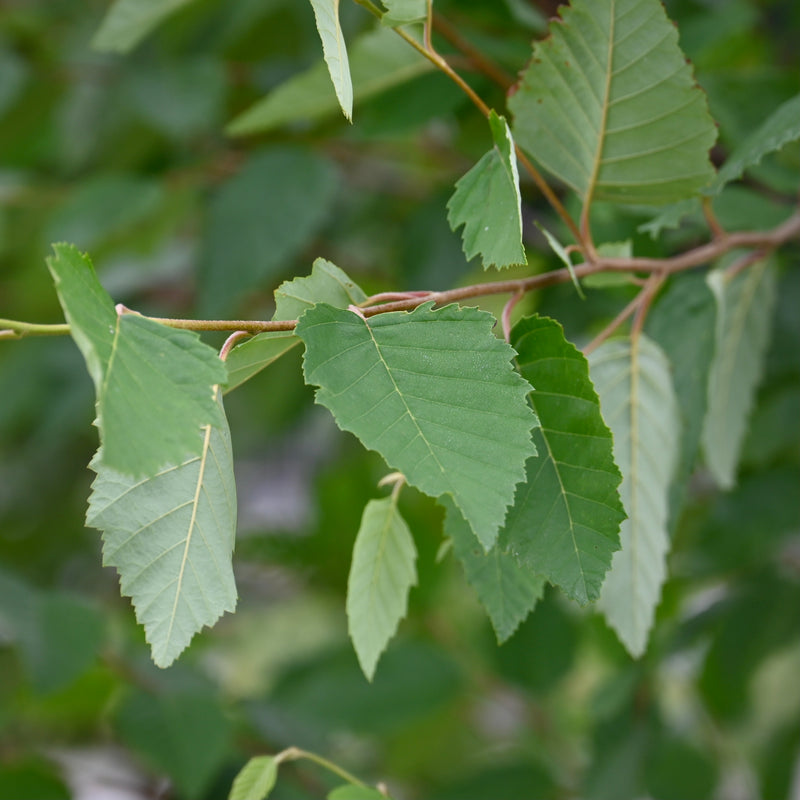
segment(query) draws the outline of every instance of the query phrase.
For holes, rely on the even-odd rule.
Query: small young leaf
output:
[[[427,4],[426,0],[383,0],[383,5],[387,10],[381,18],[381,24],[387,26],[399,26],[421,21],[427,17]]]
[[[368,298],[366,294],[346,273],[330,261],[320,258],[314,261],[311,276],[298,278],[282,283],[275,292],[276,310],[272,319],[279,320],[299,319],[303,312],[317,303],[323,302],[338,308],[345,308],[351,305],[358,305]]]
[[[236,346],[230,353],[225,363],[228,371],[228,378],[224,388],[225,394],[242,384],[267,367],[297,344],[300,340],[290,331],[267,331],[251,338]]]
[[[347,51],[342,30],[339,21],[339,0],[310,0],[315,15],[316,25],[322,42],[324,58],[341,108],[347,120],[352,120],[353,93]]]
[[[486,312],[452,305],[436,310],[427,302],[412,312],[384,313],[368,319],[321,303],[303,314],[295,331],[305,343],[304,371],[306,382],[320,387],[315,400],[331,410],[340,428],[354,433],[369,448],[379,451],[391,468],[402,472],[409,483],[434,498],[449,492],[486,550],[490,549],[514,494],[514,487],[524,476],[524,461],[535,452],[529,433],[537,421],[525,398],[530,386],[511,368],[512,349],[492,334],[494,318]]]
[[[589,377],[589,369],[585,357],[565,339],[561,325],[552,319],[534,316],[522,320],[512,329],[511,342],[518,353],[517,362],[523,376],[534,387],[530,399],[541,425],[533,433],[538,455],[527,462],[527,482],[519,485],[499,539],[501,546],[513,553],[530,568],[561,587],[570,597],[583,604],[596,599],[614,553],[619,547],[619,527],[625,515],[618,492],[621,476],[612,456],[612,436],[601,415],[599,402]]]
[[[666,573],[666,554],[668,550],[668,493],[678,453],[680,426],[677,403],[672,385],[669,362],[656,344],[642,333],[634,340],[615,340],[604,343],[590,357],[591,375],[601,402],[603,416],[614,436],[614,457],[623,477],[620,492],[628,517],[620,527],[621,550],[614,554],[598,603],[608,622],[631,654],[636,658],[644,652]]]
[[[225,367],[213,349],[202,343],[196,333],[167,327],[135,314],[117,314],[111,300],[97,280],[89,258],[70,245],[55,244],[55,256],[47,259],[65,315],[71,326],[71,333],[83,355],[96,389],[97,425],[100,431],[104,467],[133,476],[154,475],[160,468],[199,455],[203,447],[202,426],[222,427],[224,418],[214,398],[214,385],[225,381]]]
[[[265,800],[269,795],[274,787],[277,777],[278,765],[273,756],[259,756],[251,758],[248,762],[240,771],[235,778],[227,800]]]
[[[491,621],[499,643],[506,641],[533,609],[543,594],[546,578],[523,565],[510,553],[502,549],[498,542],[487,554],[483,549],[459,511],[446,495],[440,501],[446,510],[444,531],[453,543],[453,548],[464,569],[468,583],[474,588]]]
[[[708,405],[702,435],[702,443],[707,464],[719,486],[728,490],[734,485],[740,452],[756,390],[762,375],[764,358],[770,337],[772,314],[776,298],[776,283],[774,271],[769,261],[764,260],[732,278],[720,269],[709,274],[708,282],[717,300],[717,320],[715,338],[715,352],[708,378]]]
[[[327,796],[327,800],[391,800],[388,796],[369,786],[361,786],[350,783],[334,788]]]
[[[577,277],[569,254],[566,249],[553,234],[536,221],[537,226],[544,236],[551,248],[566,267],[569,273],[578,296],[582,299],[586,299]]]
[[[232,567],[237,508],[230,437],[226,422],[221,428],[206,426],[200,454],[179,464],[166,467],[153,477],[137,480],[108,467],[101,447],[90,466],[97,472],[89,502],[86,524],[103,530],[103,563],[118,568],[122,594],[131,596],[138,620],[143,626],[157,666],[168,667],[204,625],[213,625],[225,611],[234,611],[237,596]],[[220,404],[220,415],[226,421]]]
[[[106,13],[100,28],[92,39],[92,46],[94,50],[124,53],[128,52],[165,18],[193,0],[116,0]]]
[[[704,93],[694,84],[691,69],[678,45],[678,34],[658,0],[575,0],[561,10],[562,19],[551,25],[549,37],[534,46],[533,57],[518,89],[509,100],[517,143],[557,177],[573,188],[587,205],[591,200],[625,203],[667,204],[696,194],[715,177],[708,153],[716,138],[716,128],[708,112]]]
[[[495,146],[456,183],[456,190],[448,202],[448,222],[454,231],[463,224],[463,244],[466,257],[471,259],[480,253],[484,270],[493,265],[501,268],[518,264],[528,264],[522,241],[521,197],[514,145],[508,125],[504,118],[491,111],[488,119]]]
[[[339,106],[335,93],[330,90],[330,79],[325,64],[321,62],[305,72],[289,79],[234,119],[226,130],[231,137],[262,133],[295,121],[313,121],[333,114]],[[359,102],[433,70],[434,66],[389,28],[379,27],[356,39],[350,48],[350,71],[353,83],[354,102]]]
[[[379,657],[394,634],[400,621],[406,614],[409,588],[416,584],[416,549],[410,531],[399,513],[394,496],[369,501],[364,511],[354,547],[348,582],[346,605],[350,636],[363,672],[368,680],[372,680]]]

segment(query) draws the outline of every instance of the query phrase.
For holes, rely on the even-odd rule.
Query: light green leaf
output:
[[[227,800],[264,800],[268,797],[276,782],[277,777],[278,765],[274,757],[270,756],[259,756],[251,758],[248,762],[240,771],[234,780]]]
[[[312,121],[331,115],[339,106],[334,92],[330,88],[330,80],[325,64],[321,62],[309,70],[288,80],[234,119],[227,128],[228,135],[239,136],[260,133],[300,120]],[[352,77],[354,100],[357,103],[433,70],[434,66],[389,28],[380,27],[355,39],[350,49],[350,72]]]
[[[529,397],[541,425],[533,433],[538,456],[527,460],[527,482],[518,486],[514,504],[509,512],[499,542],[532,569],[558,585],[571,597],[582,604],[597,599],[614,552],[619,549],[619,527],[625,515],[618,492],[621,476],[612,456],[612,436],[601,416],[599,402],[589,377],[589,369],[585,357],[565,339],[561,325],[552,319],[534,316],[521,320],[512,330],[511,341],[518,354],[517,360],[522,376],[535,388]]]
[[[161,667],[169,666],[204,625],[212,626],[225,611],[234,611],[237,596],[232,567],[237,509],[230,436],[220,402],[223,427],[205,427],[200,454],[174,466],[167,466],[151,478],[137,480],[108,467],[101,447],[91,465],[97,474],[89,501],[87,524],[103,531],[103,564],[118,568],[122,594],[130,596],[151,648],[154,662]]]
[[[193,0],[116,0],[106,13],[99,29],[91,41],[92,48],[99,51],[126,53],[134,47],[152,30],[168,16]]]
[[[214,398],[214,385],[225,380],[225,368],[214,350],[202,343],[196,333],[166,327],[136,314],[117,314],[111,299],[99,284],[90,260],[71,245],[55,244],[53,257],[47,259],[65,315],[71,327],[71,333],[83,355],[96,389],[96,409],[105,466],[112,470],[136,476],[155,474],[160,468],[200,454],[203,447],[202,426],[223,426],[223,416]]]
[[[412,536],[397,508],[395,496],[369,501],[364,511],[354,547],[348,582],[346,603],[349,633],[361,667],[368,680],[372,680],[379,657],[396,631],[400,620],[406,615],[409,589],[417,582],[415,566],[417,553]]]
[[[327,800],[387,800],[388,796],[369,786],[361,786],[350,783],[334,788],[327,796]]]
[[[490,619],[499,643],[508,639],[533,609],[543,594],[546,578],[518,562],[516,558],[497,543],[489,552],[485,552],[461,514],[449,498],[445,496],[441,501],[446,510],[444,531],[453,543],[453,548],[463,567],[468,582],[475,590]]]
[[[317,28],[322,42],[324,58],[341,108],[346,118],[352,121],[353,93],[346,46],[339,21],[339,0],[310,0],[314,12]]]
[[[528,264],[522,241],[521,199],[515,152],[510,130],[504,118],[491,111],[488,119],[495,146],[456,183],[456,189],[448,203],[448,222],[454,231],[463,224],[463,246],[466,257],[470,259],[480,254],[484,270],[493,265],[501,268],[518,264]]]
[[[770,337],[773,308],[776,300],[776,278],[769,260],[764,260],[731,278],[721,269],[708,274],[708,282],[717,300],[717,319],[715,339],[715,352],[708,378],[708,406],[702,434],[702,443],[707,465],[719,485],[726,490],[734,485],[740,452],[756,391],[763,372],[764,360]]]
[[[533,57],[518,89],[510,99],[516,141],[544,167],[576,191],[586,205],[594,200],[624,203],[666,204],[696,194],[715,177],[708,153],[716,138],[716,128],[709,114],[704,93],[694,84],[692,71],[678,45],[678,34],[659,0],[576,0],[561,9],[562,20],[551,24],[549,37],[534,46]]]
[[[427,4],[426,0],[383,0],[383,5],[387,10],[381,18],[381,24],[388,26],[399,26],[421,21],[425,20],[427,16]]]
[[[576,276],[570,256],[565,247],[560,243],[556,237],[552,234],[537,221],[536,226],[541,231],[551,248],[566,267],[570,275],[573,284],[579,297],[585,300],[585,295]]]
[[[604,343],[590,357],[591,376],[600,399],[603,416],[614,435],[614,457],[623,477],[620,494],[629,518],[620,527],[621,550],[614,554],[598,603],[610,625],[631,654],[636,658],[644,652],[666,573],[666,555],[669,547],[668,524],[668,493],[678,454],[680,435],[679,414],[667,358],[656,344],[642,334],[634,340],[615,340]]]
[[[765,155],[780,150],[783,146],[800,138],[800,93],[784,103],[772,114],[735,149],[726,160],[720,169],[710,189],[710,193],[718,193],[726,183],[741,177],[747,169],[758,164]]]
[[[297,344],[300,340],[290,331],[267,331],[251,338],[236,346],[230,353],[225,363],[228,371],[228,378],[224,388],[226,394],[242,384],[267,367]]]
[[[368,448],[377,450],[392,468],[402,472],[409,483],[434,498],[449,492],[486,550],[490,548],[514,495],[514,486],[524,477],[524,461],[535,452],[529,434],[536,421],[525,399],[530,387],[511,367],[512,349],[493,335],[494,318],[486,312],[452,305],[436,310],[427,302],[412,312],[383,313],[367,320],[350,311],[338,310],[321,303],[303,314],[295,331],[306,345],[304,367],[306,382],[320,387],[315,399],[332,411],[340,428],[354,433]]]

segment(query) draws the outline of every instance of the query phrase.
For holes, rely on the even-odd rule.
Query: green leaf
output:
[[[97,474],[89,501],[87,524],[102,530],[104,564],[116,567],[120,576],[122,594],[131,597],[139,621],[151,646],[154,663],[161,667],[170,666],[204,625],[212,626],[225,611],[234,611],[237,598],[232,566],[237,511],[230,436],[226,423],[222,428],[206,426],[200,454],[176,465],[166,467],[151,478],[137,480],[108,467],[101,447],[91,465]],[[221,418],[225,420],[220,401]]]
[[[116,312],[112,301],[97,280],[90,259],[71,245],[55,244],[53,257],[47,259],[65,315],[71,327],[71,333],[83,355],[96,389],[97,425],[100,431],[104,465],[111,470],[135,476],[155,474],[160,468],[200,454],[203,447],[202,426],[222,426],[223,416],[214,398],[214,385],[225,380],[225,368],[214,350],[202,343],[196,333],[166,327],[136,314]]]
[[[637,231],[649,233],[652,239],[657,240],[665,230],[677,229],[687,217],[702,219],[702,206],[699,198],[693,198],[681,200],[665,207],[663,211],[647,222],[638,226]]]
[[[734,485],[740,452],[756,391],[763,372],[765,354],[770,338],[772,315],[777,293],[774,270],[769,261],[763,260],[732,278],[722,270],[716,270],[708,275],[708,283],[717,300],[717,320],[715,336],[715,352],[708,378],[708,407],[702,433],[702,443],[707,465],[720,487],[727,489]]]
[[[299,339],[290,331],[267,331],[251,338],[236,346],[230,353],[225,363],[228,371],[228,378],[223,391],[228,393],[248,380],[275,361],[298,343]]]
[[[316,25],[322,42],[324,58],[341,108],[346,118],[352,121],[353,93],[346,46],[339,21],[339,0],[310,0],[315,15]]]
[[[222,766],[232,741],[232,725],[215,695],[207,691],[174,691],[162,696],[136,689],[124,699],[116,714],[116,728],[123,742],[159,771],[171,777],[179,794],[192,800],[204,796],[218,771]]]
[[[369,786],[361,786],[350,783],[334,788],[327,796],[327,800],[387,800],[388,796]]]
[[[680,431],[679,412],[672,385],[669,362],[659,347],[642,333],[634,340],[615,340],[604,343],[589,358],[592,378],[601,402],[604,417],[614,436],[614,457],[623,477],[620,494],[629,518],[620,527],[621,550],[614,555],[598,604],[630,654],[637,658],[644,652],[666,573],[666,554],[668,550],[668,493],[678,453]]]
[[[535,223],[537,227],[542,233],[553,251],[565,265],[570,275],[573,284],[579,297],[583,300],[586,299],[577,277],[569,254],[564,246],[560,243],[556,237],[537,221]]]
[[[625,514],[618,492],[621,476],[613,458],[611,433],[603,420],[598,399],[591,382],[586,358],[564,337],[562,326],[554,320],[535,316],[521,320],[512,330],[511,341],[518,354],[517,361],[522,376],[535,388],[529,397],[541,425],[533,433],[538,455],[527,460],[527,482],[517,487],[516,497],[500,535],[500,543],[531,568],[562,588],[571,597],[582,604],[596,599],[614,553],[619,547],[619,528]]]
[[[501,268],[518,264],[528,264],[522,241],[521,197],[514,145],[508,125],[504,118],[491,111],[488,119],[495,146],[456,183],[456,189],[448,203],[448,222],[454,231],[463,224],[463,248],[468,260],[480,254],[484,270],[493,265]]]
[[[396,631],[400,620],[406,615],[409,589],[417,582],[415,566],[416,550],[412,536],[397,508],[396,497],[390,497],[369,501],[364,511],[354,547],[348,583],[346,604],[350,636],[361,667],[368,680],[372,680],[379,657]]]
[[[659,0],[576,0],[561,10],[562,19],[551,24],[549,37],[534,46],[533,57],[518,89],[510,99],[516,141],[544,167],[576,191],[586,205],[594,200],[622,203],[666,204],[696,194],[715,177],[708,153],[716,138],[716,128],[709,114],[704,94],[693,82],[692,71],[678,45],[678,35]]]
[[[167,17],[193,0],[116,0],[106,13],[99,29],[92,40],[92,48],[99,51],[126,53],[138,44],[144,37]]]
[[[395,27],[425,20],[427,16],[427,4],[426,0],[383,0],[383,4],[387,11],[383,14],[380,24]]]
[[[525,399],[530,386],[511,368],[512,349],[492,334],[494,318],[486,312],[452,305],[436,310],[427,302],[412,312],[383,313],[367,320],[357,314],[320,304],[303,314],[295,331],[306,345],[304,368],[306,383],[319,386],[315,400],[331,410],[340,428],[355,434],[368,448],[377,450],[392,468],[402,472],[409,483],[434,498],[449,492],[486,550],[490,548],[514,494],[514,487],[524,476],[524,461],[535,452],[529,434],[536,421]]]
[[[490,619],[499,643],[506,641],[533,609],[543,595],[546,578],[523,565],[508,551],[502,549],[499,543],[486,553],[459,511],[447,496],[440,501],[446,510],[444,531],[453,543],[454,551],[461,562],[468,582],[475,590]]]
[[[772,114],[733,151],[721,167],[710,189],[711,194],[719,192],[725,184],[742,176],[746,170],[758,164],[765,155],[780,150],[783,146],[800,138],[800,93],[784,103]]]
[[[277,777],[278,765],[274,757],[270,756],[259,756],[251,758],[248,762],[240,771],[235,778],[227,800],[264,800],[268,797],[276,782]]]
[[[298,120],[313,121],[333,114],[339,106],[335,93],[330,90],[330,79],[325,65],[321,62],[309,70],[288,80],[234,119],[227,127],[227,133],[233,137],[265,132]],[[354,101],[357,103],[433,70],[433,65],[389,28],[381,27],[356,39],[350,48],[350,71],[353,83]]]
[[[225,314],[247,293],[278,274],[307,246],[326,220],[332,209],[338,184],[336,171],[328,160],[310,150],[293,147],[272,147],[249,158],[234,177],[226,182],[211,201],[203,245],[203,258],[200,264],[201,281],[200,310],[205,317]]]

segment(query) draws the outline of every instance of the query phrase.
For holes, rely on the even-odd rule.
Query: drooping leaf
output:
[[[506,641],[533,609],[543,594],[546,578],[523,565],[509,552],[504,550],[498,542],[486,553],[459,511],[447,496],[440,501],[446,510],[444,532],[452,540],[454,552],[463,565],[467,580],[476,592],[490,619],[499,643]]]
[[[273,147],[250,157],[233,178],[224,183],[210,204],[200,267],[202,281],[199,303],[201,315],[214,316],[225,314],[248,292],[279,273],[315,235],[330,213],[338,184],[336,171],[328,160],[309,150],[293,147]]]
[[[784,103],[777,109],[730,154],[720,169],[710,189],[713,193],[719,192],[725,184],[742,176],[746,170],[758,164],[765,155],[780,150],[783,146],[800,138],[800,93]]]
[[[708,378],[708,406],[702,433],[702,441],[706,462],[718,484],[727,489],[734,485],[740,452],[756,390],[762,375],[765,354],[770,337],[772,314],[776,298],[776,281],[773,266],[765,259],[732,278],[722,270],[716,270],[708,275],[708,282],[717,302],[717,320],[715,338],[715,352]]]
[[[92,46],[94,50],[127,53],[168,16],[193,0],[116,0],[108,10],[98,30],[92,40]]]
[[[369,786],[361,786],[350,783],[334,788],[327,796],[327,800],[392,800],[388,796]]]
[[[276,782],[277,777],[278,765],[274,757],[270,756],[258,756],[250,759],[237,775],[233,783],[227,800],[264,800],[268,797]]]
[[[533,433],[538,455],[527,460],[527,482],[518,485],[514,504],[509,512],[499,539],[501,546],[513,553],[532,570],[558,585],[571,597],[582,604],[596,599],[612,560],[612,554],[619,549],[619,527],[625,515],[618,492],[621,476],[613,458],[611,433],[603,420],[585,357],[565,338],[560,323],[547,318],[535,316],[522,319],[512,330],[511,341],[518,354],[517,361],[522,375],[534,388],[529,397],[541,425]]]
[[[383,5],[387,10],[383,15],[381,19],[382,25],[391,26],[399,26],[421,21],[425,19],[427,15],[427,4],[426,0],[383,0]]]
[[[227,127],[227,133],[233,137],[265,132],[295,121],[313,121],[333,114],[339,106],[334,92],[330,90],[330,80],[325,64],[321,62],[309,70],[288,80],[234,119]],[[350,71],[352,77],[354,100],[357,103],[433,70],[433,65],[405,42],[392,29],[380,27],[357,38],[349,49]]]
[[[365,293],[336,264],[318,257],[314,262],[311,275],[284,282],[275,292],[276,308],[273,320],[293,320],[299,318],[303,312],[318,302],[325,302],[336,307],[345,308],[351,304],[358,305],[366,299]],[[227,358],[228,380],[224,391],[230,391],[268,366],[300,341],[291,331],[264,332],[249,339],[234,348]]]
[[[230,436],[220,402],[223,427],[205,426],[200,454],[176,465],[166,467],[152,477],[137,480],[108,467],[101,447],[91,466],[97,472],[89,502],[87,524],[103,531],[103,563],[118,568],[122,594],[131,596],[138,621],[144,626],[146,638],[151,646],[154,663],[163,668],[170,665],[204,626],[212,626],[225,611],[234,611],[237,596],[232,567],[237,509]]]
[[[70,245],[56,244],[54,248],[55,255],[47,260],[72,335],[83,355],[96,389],[97,425],[100,431],[104,465],[114,471],[134,476],[153,475],[162,467],[200,454],[203,447],[202,426],[223,426],[223,416],[214,398],[214,385],[225,380],[225,367],[214,350],[201,342],[196,333],[167,327],[135,314],[118,314],[111,300],[98,281],[89,258]]]
[[[668,529],[668,493],[679,450],[680,425],[678,408],[672,385],[669,362],[659,347],[642,333],[634,340],[615,340],[604,343],[589,358],[592,379],[600,399],[603,416],[614,436],[614,458],[623,476],[620,493],[628,518],[620,527],[621,550],[614,554],[598,603],[607,620],[631,654],[636,658],[644,652],[666,573],[666,555],[669,545]]]
[[[463,248],[468,260],[480,254],[484,270],[493,265],[500,268],[517,264],[528,264],[522,241],[521,199],[515,152],[510,130],[504,118],[491,111],[489,120],[494,146],[456,184],[456,189],[448,203],[448,222],[454,231],[463,224]]]
[[[339,0],[310,0],[314,13],[317,27],[323,46],[324,59],[341,108],[347,120],[352,120],[353,94],[346,45],[339,21]]]
[[[544,227],[540,223],[536,222],[537,228],[541,231],[551,248],[568,270],[573,284],[579,297],[585,300],[585,296],[574,270],[574,266],[569,253],[553,234]]]
[[[676,276],[648,315],[646,329],[651,338],[661,347],[671,364],[674,386],[681,417],[680,453],[670,494],[670,528],[674,528],[686,493],[687,483],[696,462],[707,403],[707,378],[714,350],[716,308],[713,295],[706,284],[704,274],[694,273]]]
[[[678,35],[659,0],[577,0],[561,9],[562,20],[550,24],[550,37],[534,45],[533,58],[509,104],[514,116],[514,139],[545,168],[576,191],[586,205],[593,200],[626,203],[664,204],[686,198],[700,191],[715,175],[707,154],[717,135],[702,91],[694,84],[691,69],[677,43]]]
[[[369,501],[364,511],[354,547],[348,583],[346,604],[350,636],[363,672],[368,680],[372,680],[379,657],[396,631],[400,620],[406,615],[409,590],[417,581],[415,565],[417,553],[410,531],[399,513],[395,496]]]
[[[511,367],[512,348],[492,335],[493,317],[488,313],[452,305],[435,311],[428,302],[411,312],[384,313],[368,319],[321,303],[303,314],[295,331],[306,344],[304,367],[306,383],[319,386],[315,399],[331,410],[340,428],[354,433],[368,448],[377,450],[392,468],[401,471],[410,484],[434,498],[449,493],[486,550],[490,548],[513,496],[515,484],[524,478],[524,461],[535,452],[529,434],[536,420],[525,399],[530,387]]]

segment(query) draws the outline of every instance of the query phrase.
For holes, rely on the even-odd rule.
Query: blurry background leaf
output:
[[[95,49],[103,51],[115,51],[123,53],[131,49],[166,17],[192,0],[116,0],[109,10],[108,10],[100,28],[95,35],[92,43]]]

